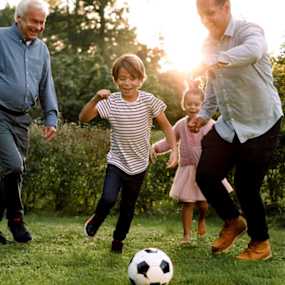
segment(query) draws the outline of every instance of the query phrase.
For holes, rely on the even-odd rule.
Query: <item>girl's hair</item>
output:
[[[193,81],[192,80],[189,84],[188,82],[188,88],[183,92],[181,100],[181,107],[184,112],[185,110],[185,103],[186,97],[195,95],[199,95],[201,99],[202,103],[204,100],[204,93],[201,87],[201,82],[197,80]]]
[[[41,10],[47,17],[49,13],[49,5],[46,1],[42,0],[21,0],[18,4],[16,8],[14,18],[17,23],[17,17],[24,17],[30,7],[32,7]]]
[[[114,79],[114,81],[117,81],[120,68],[122,68],[126,69],[129,74],[135,78],[136,78],[143,81],[146,79],[145,67],[142,61],[137,55],[133,54],[123,54],[114,61],[112,69],[112,75]]]

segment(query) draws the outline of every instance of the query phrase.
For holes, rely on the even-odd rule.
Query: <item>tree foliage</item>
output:
[[[278,90],[284,105],[285,99],[285,43],[284,43],[282,48],[281,49],[280,54],[277,58],[273,58],[273,67],[274,83]]]
[[[173,71],[160,73],[160,61],[164,55],[164,51],[158,48],[151,49],[137,41],[136,30],[128,25],[128,9],[127,5],[119,6],[116,0],[68,0],[64,6],[60,0],[49,0],[51,7],[51,12],[47,20],[46,29],[43,38],[49,48],[51,55],[53,74],[58,99],[63,121],[76,122],[81,108],[93,95],[100,88],[116,89],[111,76],[111,66],[114,59],[121,54],[128,52],[136,53],[143,61],[146,67],[148,78],[143,88],[161,98],[168,106],[166,113],[172,124],[183,115],[180,106],[180,98],[184,88],[183,83],[184,75]],[[30,196],[25,196],[33,209],[35,201],[54,202],[54,209],[60,209],[66,201],[63,201],[64,196],[71,201],[76,197],[82,197],[77,199],[75,207],[82,209],[86,206],[86,191],[93,197],[92,204],[88,204],[87,208],[95,206],[94,188],[101,184],[104,171],[104,155],[96,160],[93,156],[98,154],[106,144],[102,143],[106,136],[100,136],[100,142],[98,148],[94,153],[94,141],[90,139],[90,134],[86,135],[77,125],[74,129],[65,128],[66,134],[59,136],[57,141],[48,149],[39,138],[38,130],[34,138],[29,170],[27,174],[26,187]],[[267,205],[277,204],[277,208],[284,209],[284,142],[279,151],[266,179],[264,191]],[[169,191],[171,172],[164,173],[164,162],[155,167],[151,168],[145,183],[145,189],[141,199],[138,204],[142,208],[146,205],[154,205],[159,198]],[[273,68],[275,84],[284,104],[285,100],[285,44],[280,55],[273,59]],[[12,25],[14,15],[14,7],[6,6],[0,13],[0,27]],[[36,110],[34,115],[38,117],[40,113]],[[93,139],[99,140],[97,132]],[[69,197],[68,192],[75,196]],[[94,170],[97,176],[93,178]],[[45,159],[38,160],[39,156]],[[37,196],[42,195],[43,200]]]

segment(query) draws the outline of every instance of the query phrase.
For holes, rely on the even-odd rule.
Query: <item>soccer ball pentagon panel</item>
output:
[[[173,274],[173,266],[171,261],[167,254],[161,250],[156,248],[147,248],[137,252],[130,261],[128,268],[128,273],[129,279],[132,285],[165,285],[169,283],[172,278]]]

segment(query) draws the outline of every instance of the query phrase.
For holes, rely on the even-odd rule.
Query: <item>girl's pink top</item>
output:
[[[197,166],[201,153],[201,143],[202,139],[208,132],[211,129],[215,122],[214,120],[210,119],[208,123],[203,127],[202,127],[198,133],[192,133],[188,127],[189,118],[190,117],[186,116],[177,121],[173,127],[179,147],[179,165],[182,166],[189,165],[193,165]],[[170,150],[170,146],[167,142],[165,138],[154,144],[155,150],[158,153],[162,153],[166,152]]]

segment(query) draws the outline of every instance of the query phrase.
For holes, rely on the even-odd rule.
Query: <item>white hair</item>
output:
[[[32,7],[42,11],[47,17],[49,13],[49,5],[46,1],[42,0],[21,0],[16,7],[14,18],[15,18],[15,21],[17,21],[17,17],[24,17],[29,8]]]

